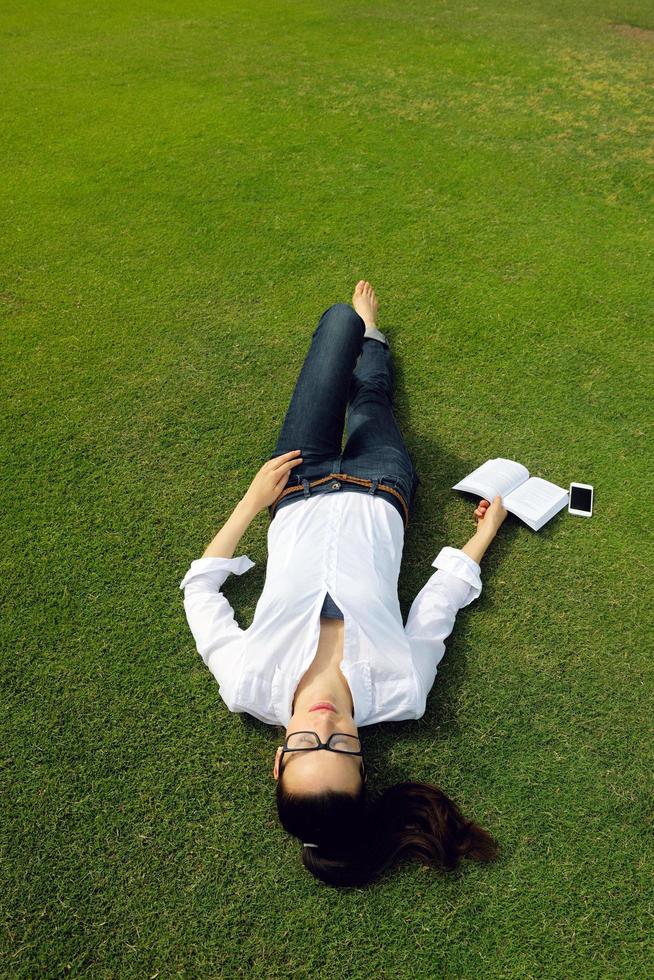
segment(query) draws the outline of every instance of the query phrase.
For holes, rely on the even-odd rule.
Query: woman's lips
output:
[[[319,702],[313,706],[308,710],[311,711],[322,710],[327,709],[332,711],[336,711],[334,705],[328,702]]]

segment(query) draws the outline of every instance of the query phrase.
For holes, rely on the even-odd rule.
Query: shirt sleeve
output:
[[[422,710],[417,717],[421,717],[425,709],[427,696],[434,682],[438,664],[445,654],[445,640],[452,631],[458,610],[469,604],[480,595],[482,588],[479,564],[460,549],[446,547],[441,550],[432,564],[436,569],[413,601],[406,621],[405,632],[409,640],[415,669],[419,680]]]
[[[244,634],[235,619],[233,609],[220,590],[229,573],[241,575],[256,564],[245,555],[235,558],[206,557],[194,560],[179,586],[184,592],[184,606],[187,619],[201,657],[221,686],[227,692],[238,662],[238,657],[242,649],[242,639]]]

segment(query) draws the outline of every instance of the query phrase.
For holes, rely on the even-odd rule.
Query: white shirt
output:
[[[241,629],[221,588],[229,573],[241,575],[256,564],[246,554],[233,558],[204,557],[194,560],[181,583],[187,619],[201,657],[219,683],[221,697],[231,712],[245,712],[266,723],[288,728],[295,689],[316,655],[320,631],[320,613],[327,591],[344,614],[344,644],[341,670],[349,685],[353,703],[355,724],[359,727],[390,720],[420,719],[458,610],[476,599],[481,592],[480,565],[459,549],[444,547],[431,564],[436,569],[414,600],[403,626],[397,588],[404,542],[404,524],[400,514],[382,493],[337,492],[314,495],[280,508],[268,528],[268,558],[264,585],[250,627]]]

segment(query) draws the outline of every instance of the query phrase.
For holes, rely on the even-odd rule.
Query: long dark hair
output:
[[[499,846],[491,834],[463,816],[457,805],[437,786],[422,782],[406,781],[387,788],[374,802],[368,802],[364,781],[356,795],[333,791],[305,796],[295,795],[285,790],[282,770],[277,781],[276,800],[279,818],[284,829],[304,842],[316,843],[319,847],[302,847],[302,863],[315,877],[332,886],[366,886],[399,858],[412,858],[430,867],[450,872],[457,867],[461,858],[466,857],[482,862],[489,862],[498,858]]]

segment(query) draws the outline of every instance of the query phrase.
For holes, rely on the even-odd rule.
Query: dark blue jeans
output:
[[[315,493],[348,491],[352,492],[381,493],[398,509],[406,526],[420,480],[393,414],[394,375],[389,345],[365,336],[365,322],[348,303],[335,303],[323,313],[314,332],[271,458],[299,448],[304,461],[292,469],[283,493],[269,509],[271,520],[280,507],[289,506]],[[341,447],[347,408],[346,445]],[[379,484],[393,488],[395,493],[379,490]]]

